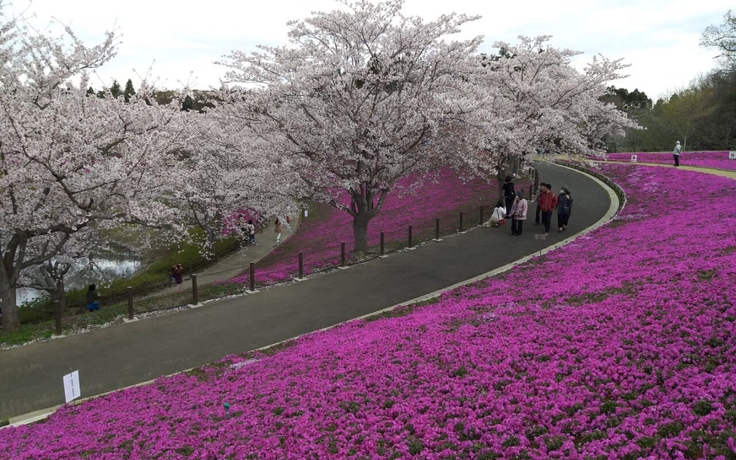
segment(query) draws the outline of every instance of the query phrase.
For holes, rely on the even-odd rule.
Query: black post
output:
[[[62,335],[61,320],[61,302],[58,300],[54,300],[55,322],[55,335],[59,336]]]
[[[300,279],[303,278],[303,253],[301,252],[299,252],[298,256],[299,268],[298,266],[299,271],[298,276]]]
[[[341,265],[343,268],[346,264],[346,255],[345,242],[341,242]]]
[[[127,294],[128,310],[128,317],[129,321],[134,319],[133,298],[133,290],[132,286],[128,286],[126,290]]]
[[[479,219],[479,224],[482,225],[484,220],[483,209],[483,205],[480,206]]]
[[[56,285],[57,293],[60,294],[60,305],[61,311],[63,314],[66,310],[65,307],[65,303],[64,284],[63,280],[58,280]]]
[[[532,192],[532,187],[534,186],[530,185],[529,188],[529,200],[531,200],[533,195]]]
[[[539,177],[538,170],[535,169],[534,186],[535,193],[537,190],[538,192],[539,184]]]
[[[254,264],[252,261],[250,264],[250,290],[251,292],[255,291],[255,271]]]
[[[385,237],[384,232],[381,232],[380,235],[380,254],[383,255],[384,255],[384,235]]]
[[[408,246],[409,248],[413,247],[413,229],[411,225],[408,228]]]
[[[460,212],[459,225],[459,231],[462,232],[463,232],[463,212]]]
[[[191,278],[192,282],[193,302],[194,305],[198,304],[198,300],[197,279],[197,275],[192,273]]]
[[[439,240],[440,238],[440,220],[441,219],[437,218],[435,224],[435,231],[436,237],[435,239]]]

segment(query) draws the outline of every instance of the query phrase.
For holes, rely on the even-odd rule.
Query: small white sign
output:
[[[631,155],[631,160],[630,158],[631,163],[637,163],[638,157],[637,155]]]
[[[81,391],[79,383],[79,371],[75,371],[69,374],[68,374],[63,377],[64,387],[66,402],[67,403],[81,396]]]
[[[731,159],[736,160],[736,151],[730,151],[729,154],[729,159]]]

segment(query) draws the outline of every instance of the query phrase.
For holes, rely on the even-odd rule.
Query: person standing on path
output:
[[[546,185],[545,183],[541,183],[540,186],[539,190],[537,192],[535,200],[536,202],[535,221],[535,225],[539,225],[540,224],[540,220],[541,208],[539,204],[541,193],[542,195],[543,189]]]
[[[558,194],[557,216],[558,228],[558,232],[562,232],[565,231],[568,224],[573,200],[570,193],[569,189],[567,187],[563,186],[559,195]]]
[[[183,283],[183,278],[184,272],[183,265],[180,264],[172,266],[172,270],[171,273],[175,283],[179,285]]]
[[[543,185],[542,193],[540,194],[538,203],[540,207],[542,216],[542,222],[544,226],[545,232],[548,235],[550,231],[552,214],[553,210],[557,208],[558,202],[557,196],[554,193],[551,188],[551,184],[548,183]]]
[[[682,147],[679,140],[678,140],[673,151],[674,165],[675,167],[679,167],[679,159],[682,148]]]
[[[523,224],[527,217],[528,206],[528,202],[523,196],[523,191],[516,194],[514,203],[512,206],[509,217],[512,218],[511,229],[512,235],[521,236],[523,231]]]
[[[255,237],[255,225],[253,224],[253,220],[251,219],[252,220],[248,220],[247,229],[248,227],[248,232],[249,244],[252,245],[257,245]]]
[[[276,245],[280,244],[280,241],[282,233],[282,225],[278,217],[275,221],[274,227],[274,231],[276,235]]]
[[[514,184],[511,176],[506,176],[503,186],[503,190],[505,202],[505,208],[509,213],[514,203],[515,195]]]

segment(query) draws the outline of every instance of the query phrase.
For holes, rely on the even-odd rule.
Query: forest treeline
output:
[[[641,129],[628,129],[625,137],[612,137],[607,140],[608,150],[612,152],[635,151],[671,151],[677,139],[681,142],[685,150],[736,150],[736,17],[730,10],[725,14],[723,24],[709,26],[701,35],[701,46],[719,49],[718,64],[713,70],[694,79],[688,86],[654,102],[645,93],[635,90],[630,92],[624,88],[609,87],[609,95],[604,98],[624,111],[640,125]]]

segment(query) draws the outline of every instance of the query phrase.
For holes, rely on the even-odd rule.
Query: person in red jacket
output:
[[[545,234],[549,235],[551,224],[551,219],[553,211],[557,208],[558,202],[558,198],[552,190],[552,185],[547,183],[541,186],[542,192],[539,196],[538,200],[538,205],[540,208],[542,216],[542,220],[545,230]]]

